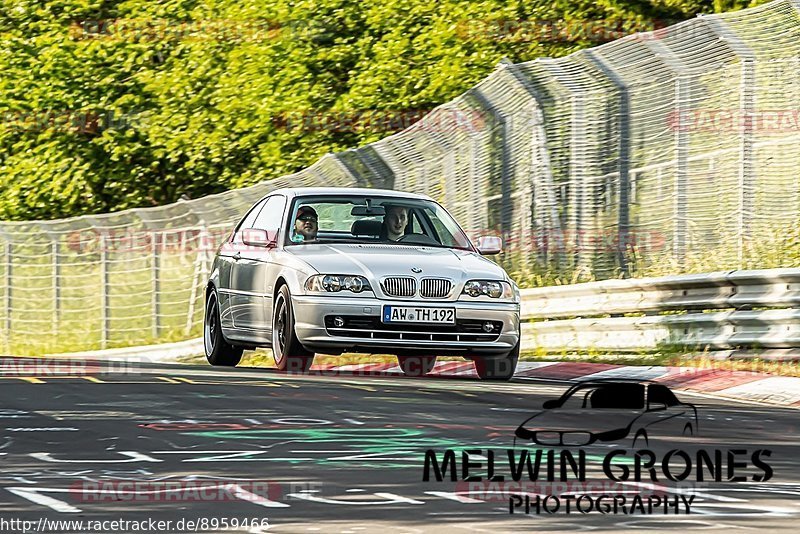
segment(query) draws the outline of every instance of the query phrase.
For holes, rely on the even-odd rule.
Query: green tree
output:
[[[572,29],[617,21],[624,32],[648,28],[654,21],[687,19],[699,13],[743,7],[748,3],[695,0],[616,1],[426,0],[381,1],[313,0],[171,0],[160,2],[137,0],[0,0],[0,203],[0,218],[8,220],[45,219],[170,203],[185,194],[193,198],[294,172],[307,166],[326,153],[351,148],[391,134],[386,128],[321,128],[313,122],[340,116],[357,120],[370,110],[385,114],[424,111],[453,98],[486,76],[504,56],[517,63],[543,56],[560,56],[598,43],[596,35],[571,31],[553,39],[552,20]]]

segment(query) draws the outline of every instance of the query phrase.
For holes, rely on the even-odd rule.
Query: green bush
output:
[[[310,0],[171,0],[160,2],[137,0],[0,0],[0,220],[47,219],[170,203],[185,195],[194,198],[295,172],[329,152],[350,148],[390,135],[401,123],[365,125],[370,109],[380,117],[410,117],[455,97],[487,75],[504,56],[517,63],[543,56],[559,56],[616,36],[591,35],[587,30],[620,19],[624,31],[649,29],[655,21],[679,21],[700,12],[742,7],[743,3],[700,0],[611,1],[429,0],[378,1]],[[520,27],[519,21],[557,21],[571,30],[565,38],[549,39],[537,25]],[[327,120],[338,115],[363,127],[322,129],[308,123],[309,117]]]

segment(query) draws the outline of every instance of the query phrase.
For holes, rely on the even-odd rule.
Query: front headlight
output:
[[[514,294],[513,290],[510,284],[504,281],[474,280],[466,282],[462,294],[476,298],[484,296],[496,299],[513,300]]]
[[[350,275],[336,275],[321,274],[315,275],[308,278],[305,284],[305,289],[310,292],[323,293],[333,293],[343,291],[349,291],[353,293],[359,293],[372,290],[368,281],[364,276]]]

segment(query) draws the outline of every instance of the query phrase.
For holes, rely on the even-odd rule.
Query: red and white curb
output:
[[[518,363],[515,377],[519,378],[573,381],[608,378],[623,378],[658,381],[674,389],[702,393],[722,397],[785,406],[800,406],[800,378],[772,376],[761,373],[709,368],[650,366],[630,366],[596,363],[566,362],[523,362]],[[325,373],[345,372],[359,375],[402,375],[402,370],[394,363],[366,363],[337,366],[333,365],[316,365],[310,370]],[[452,376],[477,377],[472,362],[445,361],[437,363],[430,375],[439,377]]]

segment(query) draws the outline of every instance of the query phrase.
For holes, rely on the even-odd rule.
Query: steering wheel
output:
[[[400,237],[396,242],[406,242],[423,245],[429,244],[432,245],[439,245],[440,243],[433,238],[427,235],[423,234],[406,234]]]

